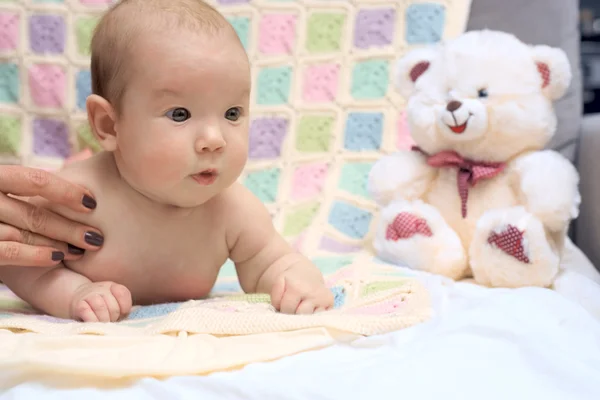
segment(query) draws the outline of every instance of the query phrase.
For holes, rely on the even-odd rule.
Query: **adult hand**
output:
[[[44,170],[12,165],[0,165],[0,266],[8,265],[34,267],[54,266],[63,260],[80,258],[85,250],[96,250],[102,245],[103,237],[98,230],[67,219],[47,209],[36,206],[13,196],[30,197],[39,196],[54,204],[61,205],[78,212],[90,212],[96,208],[96,202],[90,192],[85,188],[68,182]]]

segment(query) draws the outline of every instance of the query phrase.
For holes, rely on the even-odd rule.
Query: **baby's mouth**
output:
[[[199,173],[192,175],[192,178],[198,183],[202,185],[209,185],[213,183],[216,179],[218,174],[216,170],[214,169],[209,169],[202,171]]]

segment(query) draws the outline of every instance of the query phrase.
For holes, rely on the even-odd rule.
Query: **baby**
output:
[[[247,160],[251,79],[248,58],[233,28],[215,9],[199,0],[123,0],[106,13],[100,22],[93,37],[91,66],[93,93],[87,100],[88,119],[94,134],[105,151],[87,160],[71,164],[59,173],[62,177],[91,189],[96,196],[98,208],[85,218],[64,208],[52,207],[59,214],[100,229],[106,237],[88,236],[89,243],[103,246],[99,252],[87,252],[80,260],[63,262],[53,269],[10,267],[0,269],[0,279],[20,297],[42,311],[57,317],[91,321],[116,321],[128,314],[132,305],[179,301],[206,297],[214,285],[220,268],[229,257],[234,262],[242,289],[246,292],[268,293],[275,308],[284,313],[313,313],[333,307],[333,296],[326,287],[320,271],[307,259],[295,251],[274,229],[270,215],[258,199],[237,181]],[[38,198],[29,200],[42,207],[51,207]]]

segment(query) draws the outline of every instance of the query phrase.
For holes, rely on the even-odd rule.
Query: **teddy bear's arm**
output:
[[[400,199],[409,201],[421,198],[426,192],[435,176],[435,169],[427,165],[423,156],[419,153],[411,151],[401,151],[384,157],[375,163],[369,174],[368,181],[368,190],[373,199],[382,206],[387,205],[390,201]]]
[[[538,217],[545,226],[552,231],[558,232],[563,230],[567,227],[571,220],[577,217],[581,198],[578,188],[579,176],[574,166],[565,158],[557,152],[550,150],[545,150],[531,153],[515,160],[515,170],[518,175],[518,189],[528,211]]]

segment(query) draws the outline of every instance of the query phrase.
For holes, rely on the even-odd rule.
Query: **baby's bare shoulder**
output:
[[[244,237],[269,235],[273,231],[272,217],[263,203],[247,188],[240,183],[236,183],[227,190],[222,193],[220,199],[215,199],[219,212],[223,217],[223,222],[226,228],[227,240],[231,247],[235,243],[239,243],[239,239]]]
[[[112,173],[107,158],[107,154],[101,153],[87,159],[74,162],[67,165],[62,169],[54,173],[60,177],[70,182],[84,186],[90,190],[98,204],[98,208],[93,213],[85,214],[77,213],[65,207],[47,204],[46,205],[54,211],[70,219],[87,224],[97,224],[98,216],[102,211],[102,205],[106,203],[107,191],[107,187],[111,186],[111,177]]]
[[[95,196],[99,195],[101,191],[101,187],[109,177],[110,167],[107,153],[99,153],[87,159],[81,160],[68,164],[62,169],[56,172],[58,176],[71,182],[85,186],[93,192]]]

